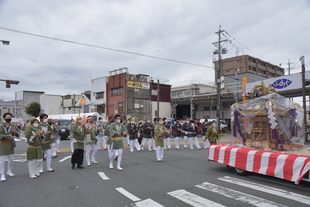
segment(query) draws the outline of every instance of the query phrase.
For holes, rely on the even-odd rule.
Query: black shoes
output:
[[[77,167],[77,168],[82,169],[84,169],[84,167],[80,165],[78,166]]]

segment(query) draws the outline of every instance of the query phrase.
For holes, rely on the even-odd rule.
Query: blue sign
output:
[[[288,87],[292,82],[291,80],[287,79],[282,78],[284,79],[279,79],[273,82],[271,86],[276,89],[282,89]]]

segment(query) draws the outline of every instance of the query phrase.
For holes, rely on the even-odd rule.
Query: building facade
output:
[[[44,113],[49,115],[56,114],[60,114],[61,112],[61,104],[62,98],[60,95],[42,94],[41,96],[40,94],[40,99],[41,113]]]
[[[221,95],[221,106],[220,119],[230,121],[230,106],[237,101],[242,101],[242,78],[246,77],[248,82],[253,82],[259,80],[264,80],[273,77],[279,77],[284,75],[284,69],[278,66],[254,57],[247,55],[233,57],[222,60],[222,67],[220,72],[221,86],[220,97]],[[176,118],[184,119],[190,116],[196,119],[212,118],[216,118],[217,102],[217,94],[216,85],[210,83],[208,87],[211,90],[200,92],[200,91],[204,86],[201,84],[188,84],[187,86],[179,87],[172,87],[172,104],[176,109]],[[218,77],[217,69],[215,75],[215,84]],[[218,61],[214,62],[216,69],[218,68]]]
[[[0,100],[0,118],[1,116],[2,117],[4,113],[10,113],[14,115],[15,115],[15,101],[6,101]],[[1,117],[1,122],[3,119]]]
[[[25,120],[26,120],[30,119],[30,115],[26,114],[25,111],[25,107],[34,102],[40,103],[40,95],[44,94],[44,92],[38,91],[18,91],[16,92],[15,93],[15,107],[16,111],[15,118],[21,118]]]
[[[152,79],[149,75],[141,74],[129,74],[127,68],[119,69],[118,70],[110,71],[110,75],[107,77],[106,92],[106,113],[107,117],[112,117],[118,114],[124,119],[131,117],[135,118],[138,122],[140,120],[144,120],[147,118],[153,118],[155,115],[155,111],[152,97],[157,96],[152,94],[157,86],[155,87],[152,83]],[[160,111],[159,114],[170,118],[171,113],[170,96],[171,91],[166,89],[171,87],[160,84],[159,89],[163,91],[159,102],[161,109],[163,106],[162,113]],[[170,108],[167,111],[166,108]],[[164,97],[168,95],[168,97]]]
[[[105,117],[106,109],[106,89],[107,77],[100,77],[91,80],[91,94],[90,98],[91,102],[91,112],[97,112],[103,116],[104,117]]]
[[[285,69],[281,67],[251,56],[247,55],[241,55],[243,56],[238,56],[227,58],[222,60],[222,70],[220,71],[221,79],[222,80],[224,89],[229,90],[236,91],[236,86],[240,93],[242,89],[241,78],[246,77],[248,82],[254,82],[260,80],[277,77],[285,75]],[[215,68],[218,68],[218,62],[215,62]],[[215,80],[217,80],[217,73],[215,73]]]

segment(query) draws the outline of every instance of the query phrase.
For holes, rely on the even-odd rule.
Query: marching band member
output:
[[[202,135],[205,136],[207,132],[207,130],[210,126],[210,122],[209,124],[208,119],[205,119],[203,123],[202,124],[202,133],[203,131]],[[204,143],[204,148],[208,148],[210,143],[208,142],[210,141],[205,140]]]
[[[76,122],[74,125],[73,123],[71,127],[73,134],[73,139],[74,151],[71,158],[72,169],[75,169],[75,165],[77,164],[77,168],[82,169],[84,169],[83,165],[82,167],[84,156],[84,141],[86,132],[86,128],[84,124],[83,126],[83,121],[81,116],[77,116],[76,118]]]
[[[115,118],[115,122],[111,124],[110,125],[109,130],[109,134],[111,138],[111,143],[109,149],[109,155],[110,161],[109,168],[112,169],[113,169],[113,158],[116,152],[118,153],[117,165],[117,169],[120,171],[124,170],[122,169],[120,165],[121,164],[123,149],[123,145],[122,136],[125,135],[126,135],[126,130],[125,126],[121,123],[121,119],[120,115],[116,115]]]
[[[139,138],[137,136],[138,128],[136,124],[131,117],[130,119],[129,117],[127,127],[127,132],[129,137],[130,143],[130,152],[133,152],[134,150],[134,146],[136,147],[137,151],[141,151],[140,146],[137,139]]]
[[[59,126],[59,121],[57,120],[55,120],[53,125],[51,125],[54,133],[55,139],[54,137],[54,141],[51,145],[52,151],[52,158],[57,157],[58,147],[60,143],[60,136],[61,126]]]
[[[164,154],[164,141],[163,141],[166,135],[169,131],[163,124],[164,124],[163,120],[160,118],[158,119],[158,123],[155,127],[155,132],[154,137],[156,144],[156,157],[158,162],[161,162],[163,160]]]
[[[189,118],[190,122],[190,125],[188,131],[188,136],[190,145],[190,149],[194,150],[193,149],[193,141],[197,149],[201,149],[200,145],[199,144],[197,136],[198,126],[196,122],[191,118]]]
[[[97,132],[97,127],[94,123],[93,121],[93,117],[92,116],[88,116],[87,118],[87,122],[85,125],[86,129],[86,133],[89,133],[91,137],[91,142],[85,143],[86,151],[86,161],[88,166],[91,166],[91,162],[95,164],[99,163],[96,160],[97,149],[96,145],[97,139],[96,140]],[[90,158],[90,149],[92,149],[92,155],[90,160]]]
[[[44,135],[44,130],[40,128],[38,119],[32,119],[30,123],[30,125],[25,133],[25,135],[28,141],[27,157],[28,163],[28,169],[30,178],[34,179],[40,176],[41,164],[43,161],[43,154],[42,150],[41,143],[44,138],[43,133]]]
[[[217,144],[217,141],[220,140],[220,134],[219,130],[216,126],[216,121],[214,121],[216,120],[212,121],[212,125],[208,128],[204,141],[206,141],[206,139],[208,139],[211,145],[212,144]]]
[[[46,156],[46,160],[47,172],[52,172],[54,171],[51,167],[52,152],[51,151],[51,141],[55,138],[54,135],[53,131],[51,127],[48,123],[48,115],[46,114],[41,114],[40,117],[40,122],[39,126],[44,132],[43,134],[45,138],[42,140],[41,145],[43,153],[44,155],[44,152]],[[40,173],[43,173],[43,163],[42,161],[41,166]]]
[[[74,140],[73,136],[73,132],[71,126],[72,128],[72,125],[76,124],[76,121],[73,119],[72,118],[68,127],[68,129],[70,133],[70,146],[72,154],[74,151],[73,140]]]
[[[166,134],[165,132],[165,136],[166,136],[164,140],[164,149],[171,149],[170,134],[170,124],[168,119],[167,118],[163,118],[164,124],[163,124],[166,128],[168,130]]]
[[[104,134],[105,130],[106,127],[102,118],[103,117],[100,117],[98,123],[97,122],[98,132],[99,132],[97,136],[97,145],[98,151],[102,145],[103,146],[105,150],[106,149],[107,149],[106,143],[106,139]]]
[[[149,151],[152,151],[152,146],[153,142],[152,137],[152,133],[154,130],[154,129],[149,119],[146,119],[146,121],[142,126],[142,138],[143,136],[142,143],[142,148],[140,149],[144,150],[144,147],[146,146],[146,142],[147,143]]]
[[[182,128],[183,132],[184,144],[184,148],[188,148],[188,135],[190,124],[190,119],[189,117],[183,125]]]
[[[173,129],[175,140],[175,148],[179,150],[179,145],[180,139],[182,132],[182,126],[179,122],[178,119],[174,125],[173,124]]]
[[[10,113],[4,113],[3,117],[5,121],[0,125],[0,176],[1,176],[0,180],[1,182],[6,181],[5,172],[4,174],[5,168],[5,160],[7,156],[8,158],[8,168],[7,175],[11,177],[15,176],[12,172],[13,165],[14,161],[14,152],[15,142],[14,138],[15,136],[19,136],[19,130],[17,126],[11,123],[10,123],[12,119],[12,114]]]

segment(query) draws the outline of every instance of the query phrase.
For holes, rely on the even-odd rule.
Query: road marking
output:
[[[275,207],[285,207],[285,205],[279,204],[272,201],[267,200],[263,198],[258,197],[248,194],[234,190],[221,186],[206,182],[203,183],[199,185],[196,185],[196,187],[213,192],[229,198],[235,199],[235,200],[239,201],[252,205],[260,207],[262,206]]]
[[[170,195],[192,206],[199,207],[207,207],[205,206],[212,207],[222,207],[224,206],[220,204],[204,198],[197,195],[191,193],[183,189],[178,190],[167,193]]]
[[[147,200],[140,201],[134,204],[131,205],[134,207],[146,207],[144,206],[151,207],[164,207],[164,206],[156,202],[151,199],[145,199]]]
[[[305,196],[300,194],[294,193],[276,188],[271,187],[269,186],[256,183],[231,177],[229,176],[225,176],[221,178],[217,178],[220,180],[231,183],[249,188],[256,190],[261,191],[265,193],[271,194],[289,199],[306,204],[310,205],[310,197]]]
[[[71,156],[67,156],[62,159],[58,161],[60,162],[63,162],[68,159],[72,157]]]
[[[26,162],[28,160],[26,159],[21,159],[15,160],[14,158],[14,162]]]
[[[110,180],[105,174],[104,172],[98,172],[99,176],[104,180]]]
[[[120,187],[115,189],[133,201],[140,201],[141,199],[135,196],[124,189]]]

